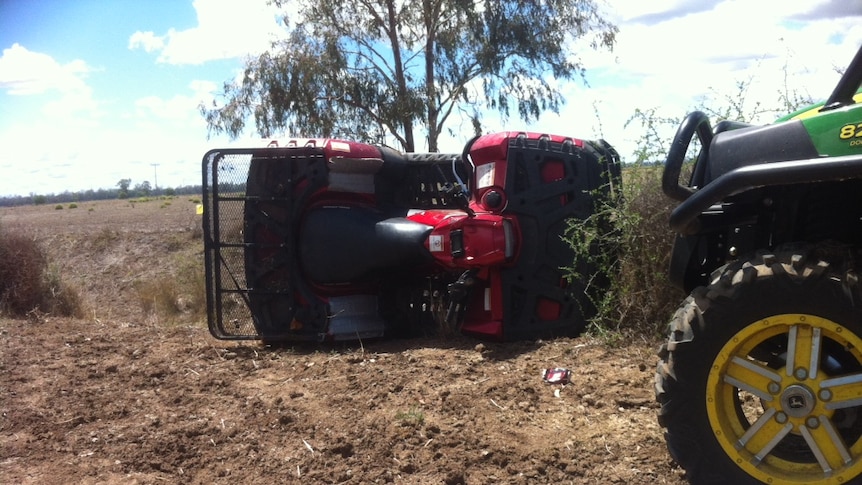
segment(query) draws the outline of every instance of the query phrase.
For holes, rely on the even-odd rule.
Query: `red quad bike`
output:
[[[262,339],[268,341],[314,341],[426,335],[445,329],[497,341],[579,334],[593,310],[590,291],[598,291],[601,279],[566,278],[566,268],[574,268],[578,275],[596,275],[587,258],[580,258],[562,237],[570,221],[588,219],[600,204],[613,204],[621,192],[619,155],[606,143],[531,133],[499,133],[473,138],[461,154],[413,154],[356,142],[331,139],[293,139],[259,148],[210,150],[203,159],[204,228],[209,331],[219,339]]]
[[[862,186],[862,53],[860,49],[826,102],[792,113],[764,127],[722,121],[712,128],[704,113],[694,112],[685,119],[672,144],[664,169],[663,192],[680,203],[670,216],[670,226],[677,232],[670,269],[671,281],[690,294],[671,320],[668,342],[662,347],[656,378],[656,392],[669,449],[693,484],[862,484]],[[685,183],[679,180],[688,146],[696,135],[702,148]]]

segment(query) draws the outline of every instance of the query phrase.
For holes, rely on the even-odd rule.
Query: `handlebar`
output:
[[[684,201],[695,193],[695,189],[689,186],[680,185],[679,179],[683,162],[692,139],[697,135],[705,152],[709,146],[713,136],[709,120],[706,114],[700,111],[696,111],[688,114],[681,124],[672,142],[666,161],[662,179],[662,190],[669,197],[680,201]]]

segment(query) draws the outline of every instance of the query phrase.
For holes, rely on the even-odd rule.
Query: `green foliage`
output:
[[[13,195],[0,196],[0,207],[6,207],[32,205],[81,203],[87,201],[110,200],[121,198],[126,200],[130,195],[128,191],[124,194],[117,188],[110,189],[106,188],[81,190],[74,192],[66,191],[59,193],[39,194],[31,193],[27,196]],[[153,190],[151,195],[162,195],[170,197],[174,197],[179,195],[198,196],[202,193],[201,185],[178,186],[178,187]]]
[[[58,204],[53,208],[56,210],[63,210],[63,208],[64,208],[62,204]]]
[[[570,47],[574,39],[590,37],[592,49],[613,47],[617,28],[600,16],[595,0],[551,0],[542,2],[502,1],[429,0],[425,2],[308,0],[301,2],[287,37],[259,56],[247,61],[242,79],[224,84],[224,103],[200,107],[211,133],[226,133],[234,138],[243,132],[247,122],[254,121],[256,132],[265,137],[277,132],[342,137],[360,141],[383,142],[387,136],[396,139],[404,151],[413,152],[416,147],[414,127],[424,126],[429,151],[437,151],[437,140],[452,113],[461,109],[471,117],[475,131],[482,131],[478,113],[487,109],[496,110],[505,118],[513,114],[528,123],[545,111],[557,111],[564,100],[556,82],[576,78],[584,71]],[[297,5],[283,1],[275,1],[281,7]]]
[[[152,187],[149,181],[143,181],[142,183],[136,184],[134,188],[134,192],[140,196],[145,197],[149,197],[152,191]]]
[[[637,165],[647,163],[663,162],[667,154],[671,140],[665,136],[668,128],[678,127],[683,117],[675,118],[658,116],[658,108],[654,108],[644,109],[637,108],[624,125],[627,129],[633,123],[638,123],[642,126],[636,131],[641,134],[637,141],[637,147],[633,164]]]
[[[425,417],[423,412],[414,406],[405,412],[400,412],[396,413],[395,418],[402,426],[415,427],[421,426],[424,423]]]
[[[68,208],[70,209],[74,209],[78,207],[79,206],[75,203],[70,203],[72,204],[69,204]]]
[[[667,218],[674,204],[660,191],[662,166],[635,165],[623,171],[623,200],[618,204],[602,204],[587,221],[570,221],[566,234],[567,240],[579,258],[588,258],[597,271],[594,275],[584,275],[570,269],[570,277],[591,281],[603,274],[611,275],[607,290],[592,293],[599,314],[587,325],[589,332],[611,343],[620,339],[622,334],[631,332],[654,336],[664,330],[667,318],[677,306],[684,295],[670,285],[666,277],[673,235],[667,225]]]
[[[49,264],[47,256],[36,239],[28,235],[3,231],[0,227],[0,312],[17,317],[29,315],[38,317],[47,314],[80,317],[83,313],[81,300],[77,290],[63,282],[58,267]]]
[[[119,180],[116,185],[119,189],[117,196],[117,198],[121,199],[125,199],[129,197],[129,187],[131,183],[131,179],[127,178]]]
[[[593,293],[598,315],[587,326],[590,332],[612,343],[621,339],[624,334],[633,333],[653,337],[665,332],[666,323],[685,296],[670,284],[667,274],[674,235],[668,226],[669,214],[679,204],[666,197],[661,190],[663,166],[675,129],[682,122],[682,118],[661,116],[658,108],[637,108],[626,124],[636,123],[640,125],[635,161],[624,170],[624,200],[621,205],[603,205],[597,208],[596,213],[583,223],[570,222],[566,236],[568,242],[580,258],[586,257],[599,270],[594,274],[581,274],[577,269],[583,263],[576,261],[569,270],[569,277],[590,280],[602,274],[611,275],[608,291]],[[777,91],[776,103],[770,104],[764,100],[751,100],[749,96],[752,78],[736,82],[732,94],[702,99],[697,109],[710,115],[714,124],[722,120],[749,122],[764,114],[778,116],[795,111],[811,103],[810,97],[801,95],[786,84]],[[689,146],[688,160],[694,160],[701,147],[696,140]],[[686,183],[691,173],[692,163],[683,166],[680,183]]]
[[[791,76],[788,65],[784,65],[784,82],[776,91],[776,96],[773,100],[765,99],[752,99],[751,92],[756,79],[756,73],[752,74],[746,78],[736,80],[733,91],[728,94],[722,94],[714,87],[710,87],[711,94],[700,101],[699,109],[707,114],[715,121],[725,120],[752,123],[762,120],[769,122],[775,119],[815,103],[814,99],[809,95],[801,93],[790,85],[788,81]]]

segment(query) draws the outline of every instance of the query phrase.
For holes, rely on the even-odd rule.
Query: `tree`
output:
[[[149,181],[143,181],[135,186],[134,191],[141,196],[145,197],[149,196],[152,190],[152,187]]]
[[[591,49],[613,48],[617,28],[600,16],[595,0],[423,0],[412,2],[397,0],[303,0],[285,39],[274,43],[269,51],[247,61],[242,79],[224,83],[223,104],[199,107],[211,133],[224,133],[236,138],[252,118],[258,134],[265,137],[281,131],[297,134],[341,137],[379,143],[392,136],[405,151],[416,151],[415,129],[426,130],[428,151],[437,151],[439,135],[457,109],[470,118],[473,132],[481,133],[480,110],[496,110],[506,120],[513,112],[526,123],[536,119],[545,110],[557,112],[564,101],[557,80],[572,80],[584,73],[573,48],[577,40],[586,38]],[[276,0],[282,8],[289,2]]]
[[[117,184],[116,184],[119,189],[117,197],[120,199],[125,199],[129,197],[129,192],[128,190],[131,183],[131,179],[127,178],[119,180]]]

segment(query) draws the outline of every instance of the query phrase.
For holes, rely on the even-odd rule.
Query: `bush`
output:
[[[145,313],[176,320],[195,320],[201,318],[206,313],[206,293],[204,269],[200,261],[195,258],[180,259],[177,274],[164,276],[162,279],[139,281],[136,286],[139,303]]]
[[[43,252],[34,239],[24,235],[1,232],[0,237],[0,309],[13,315],[22,316],[33,309],[38,307],[41,301],[42,291],[41,276],[47,266],[47,261]]]
[[[591,279],[605,274],[610,275],[609,291],[593,292],[598,314],[587,327],[594,333],[617,337],[629,330],[642,335],[665,336],[666,324],[685,297],[683,292],[671,286],[668,277],[668,269],[674,233],[668,226],[669,214],[678,203],[666,197],[661,190],[663,163],[653,164],[666,158],[675,128],[680,126],[682,118],[662,116],[660,108],[636,109],[624,126],[639,125],[634,163],[623,172],[625,201],[618,207],[598,207],[595,215],[582,224],[569,224],[567,240],[581,258],[586,257],[599,269],[595,275],[579,275],[575,269],[570,269],[570,277]],[[697,109],[711,114],[714,122],[724,119],[749,122],[766,113],[777,116],[798,110],[813,101],[793,90],[779,90],[777,103],[771,108],[757,100],[752,104],[747,97],[752,82],[750,78],[736,83],[736,92],[722,98],[705,99]],[[700,148],[696,140],[691,143],[686,159],[692,161]],[[681,180],[688,181],[692,166],[683,166]],[[575,261],[573,268],[585,267],[583,262]],[[604,222],[609,220],[614,224],[610,230]]]
[[[74,288],[64,282],[61,277],[59,268],[50,264],[43,275],[43,305],[46,313],[53,315],[75,317],[80,318],[84,316],[83,305],[79,292]]]
[[[0,227],[0,312],[19,317],[31,314],[49,314],[63,316],[81,316],[83,312],[80,296],[76,290],[63,283],[57,268],[50,266],[44,251],[33,237],[4,231]]]
[[[617,206],[607,205],[597,208],[595,214],[585,221],[570,221],[566,235],[567,241],[582,261],[576,261],[572,268],[583,267],[583,259],[597,269],[597,274],[583,275],[569,267],[569,277],[590,281],[601,275],[609,275],[608,290],[594,292],[594,303],[598,310],[597,315],[589,322],[588,331],[595,335],[616,338],[623,333],[635,333],[657,337],[665,332],[667,321],[684,297],[683,293],[670,285],[667,275],[670,254],[674,235],[667,223],[669,214],[675,204],[660,191],[663,166],[638,165],[624,169],[624,200]]]

